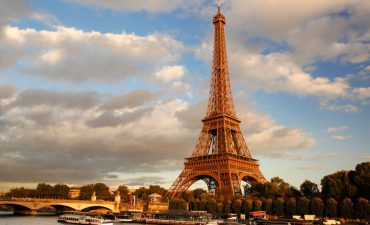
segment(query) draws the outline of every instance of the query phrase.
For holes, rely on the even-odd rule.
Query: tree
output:
[[[235,213],[239,214],[241,210],[242,202],[240,199],[235,199],[232,203],[231,208],[233,213]]]
[[[201,211],[206,211],[207,209],[207,201],[204,199],[203,199],[199,201],[198,205],[198,209]]]
[[[148,193],[149,195],[155,193],[156,193],[163,196],[167,190],[165,188],[161,187],[158,185],[150,185],[149,188]]]
[[[92,184],[88,184],[90,185],[85,185],[80,188],[80,192],[79,199],[82,200],[90,200],[92,196],[94,189],[94,185]]]
[[[370,216],[370,204],[368,200],[364,198],[360,197],[359,199],[358,197],[355,207],[355,213],[357,218],[360,218],[365,219]]]
[[[333,198],[328,198],[326,201],[325,207],[326,215],[326,216],[330,218],[337,217],[337,201]]]
[[[117,189],[117,190],[120,195],[121,199],[125,202],[129,202],[130,196],[129,192],[130,192],[128,187],[125,185],[120,185]]]
[[[264,200],[263,204],[263,208],[266,212],[268,214],[272,214],[272,199],[270,198],[268,198]]]
[[[297,202],[297,213],[302,216],[306,214],[309,214],[309,207],[310,203],[309,199],[308,199],[305,197],[300,197]]]
[[[177,203],[177,210],[187,210],[187,202],[186,204],[185,200],[181,199],[179,199]]]
[[[284,199],[282,198],[276,198],[278,199],[274,199],[272,204],[273,206],[273,211],[275,215],[280,216],[284,216]]]
[[[370,199],[370,162],[366,162],[356,165],[354,176],[354,182],[356,185],[358,189],[360,197],[363,197],[367,199]]]
[[[217,214],[217,204],[216,200],[212,199],[209,199],[207,202],[207,208],[206,206],[208,213],[212,213],[210,214],[215,215]]]
[[[242,200],[241,213],[242,213],[246,215],[248,215],[250,211],[251,213],[252,209],[252,201],[249,199],[244,199]]]
[[[317,197],[314,197],[311,202],[311,212],[318,217],[322,217],[323,216],[324,208],[324,204],[321,198]]]
[[[204,189],[198,188],[193,190],[194,198],[200,200],[201,199],[201,195],[204,193],[207,193]]]
[[[258,199],[255,199],[253,202],[253,211],[261,211],[262,209],[262,201]]]
[[[61,199],[68,199],[69,197],[69,193],[70,189],[67,185],[63,184],[58,184],[54,185],[52,192],[53,193],[53,197]]]
[[[340,206],[340,215],[345,218],[352,218],[353,214],[353,203],[350,198],[345,198],[342,202]]]
[[[291,216],[296,214],[296,199],[294,198],[289,198],[285,203],[285,211],[287,216],[291,217]]]
[[[111,194],[109,190],[109,188],[106,184],[102,183],[96,183],[95,185],[94,183],[93,190],[95,191],[97,198],[97,199],[108,200],[113,200],[113,196]]]
[[[327,198],[331,197],[336,199],[338,201],[344,198],[353,198],[355,197],[357,193],[356,186],[352,183],[349,174],[351,173],[348,171],[340,171],[333,174],[328,175],[322,178],[321,182],[322,190],[322,194]]]
[[[227,200],[226,199],[223,203],[224,208],[223,212],[226,213],[230,213],[231,211],[231,201]]]
[[[50,198],[52,195],[53,190],[53,186],[52,186],[48,184],[43,183],[39,183],[36,188],[37,195],[41,198]]]
[[[194,211],[198,211],[199,209],[198,205],[199,207],[199,201],[197,200],[192,199],[194,200],[190,200],[189,205],[190,210]]]
[[[308,180],[306,180],[301,184],[300,188],[300,192],[301,190],[302,194],[308,198],[312,198],[310,197],[317,195],[319,192],[318,185]]]
[[[141,187],[139,188],[134,191],[134,195],[138,197],[139,198],[147,200],[147,196],[149,195],[149,189],[145,187]]]

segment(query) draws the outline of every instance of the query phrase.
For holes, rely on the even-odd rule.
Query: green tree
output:
[[[6,194],[5,192],[5,198],[13,198],[11,197],[20,198],[33,198],[38,197],[37,193],[35,189],[27,189],[23,187],[19,187],[21,188],[14,188],[10,189]]]
[[[139,188],[134,191],[134,195],[141,199],[143,199],[147,200],[148,197],[147,197],[149,194],[149,189],[145,187],[141,187]]]
[[[272,214],[272,202],[273,202],[271,198],[268,198],[264,200],[263,204],[263,208],[266,212],[268,214]]]
[[[194,200],[190,200],[189,205],[190,210],[197,211],[199,210],[199,201],[197,200],[192,199]]]
[[[199,201],[198,208],[200,211],[206,211],[207,209],[207,200],[203,199]]]
[[[130,191],[129,188],[125,185],[120,185],[117,189],[118,193],[119,193],[122,200],[127,203],[128,201],[129,203],[130,197],[130,193],[129,195]]]
[[[232,203],[231,208],[233,213],[235,213],[239,214],[241,210],[242,202],[240,199],[235,199]]]
[[[53,197],[55,198],[64,199],[68,199],[69,197],[69,193],[70,189],[69,186],[68,186],[64,184],[57,184],[53,186],[53,191],[52,189]]]
[[[327,198],[331,197],[336,199],[338,201],[344,198],[353,198],[355,197],[357,193],[356,186],[352,184],[349,174],[351,173],[348,171],[340,171],[333,174],[328,175],[323,177],[321,181],[322,190],[322,194]]]
[[[344,198],[339,207],[340,211],[340,215],[345,218],[352,218],[353,214],[353,203],[350,198]]]
[[[263,204],[261,200],[259,199],[255,199],[253,202],[253,211],[261,211],[262,209]]]
[[[50,198],[52,195],[53,190],[53,186],[49,184],[41,183],[39,183],[36,188],[37,195],[41,198]]]
[[[274,199],[272,204],[273,208],[273,211],[275,215],[280,216],[284,216],[284,199],[282,198],[276,198],[278,199]]]
[[[194,189],[193,192],[194,198],[200,200],[201,198],[201,196],[203,193],[207,193],[204,189],[198,188],[196,189]]]
[[[305,197],[310,198],[313,196],[317,195],[319,192],[318,185],[313,182],[309,181],[310,180],[306,180],[301,184],[300,189],[300,190]]]
[[[296,215],[297,211],[296,213],[296,199],[294,198],[289,198],[285,203],[285,211],[287,216],[291,217],[292,215]]]
[[[85,185],[80,188],[80,192],[79,199],[82,200],[90,200],[92,196],[94,189],[94,185],[92,184],[88,184],[90,185]]]
[[[359,218],[366,219],[369,215],[370,217],[370,207],[369,209],[370,204],[368,200],[364,198],[360,197],[361,198],[358,198],[356,203],[355,206],[355,213],[357,218]]]
[[[109,188],[106,184],[102,183],[96,183],[95,185],[94,183],[93,190],[95,191],[97,198],[97,199],[106,200],[113,200],[113,195],[110,193]]]
[[[231,211],[231,201],[227,200],[226,199],[223,203],[224,208],[223,212],[226,213],[230,213]]]
[[[212,199],[209,199],[207,202],[207,209],[208,213],[212,213],[210,214],[215,215],[218,213],[217,210],[217,204],[216,200]]]
[[[167,190],[164,188],[158,185],[150,185],[149,188],[148,192],[149,196],[151,194],[156,193],[163,196]]]
[[[360,197],[363,197],[367,199],[370,199],[370,162],[363,162],[363,163],[356,165],[354,176],[354,182],[356,185],[358,189]]]
[[[187,210],[187,202],[186,204],[185,200],[181,199],[179,199],[177,203],[177,210]]]
[[[248,199],[244,199],[242,200],[241,213],[242,213],[246,215],[250,214],[248,213],[252,211],[252,204],[253,204],[252,200]]]
[[[311,202],[311,212],[318,217],[322,217],[323,216],[324,208],[324,204],[321,198],[317,197],[314,197]]]
[[[326,216],[330,218],[337,217],[337,209],[338,205],[336,200],[333,198],[328,198],[326,201],[325,207],[326,215]]]
[[[297,213],[302,216],[306,214],[310,214],[309,213],[310,200],[305,197],[300,197],[297,202]]]

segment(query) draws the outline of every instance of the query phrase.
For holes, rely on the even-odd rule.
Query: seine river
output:
[[[51,216],[44,217],[28,216],[10,216],[8,217],[0,217],[0,225],[62,225],[62,223],[58,223],[57,221],[57,217]],[[133,223],[130,223],[131,225],[136,225]],[[137,225],[141,225],[140,224],[136,224]]]

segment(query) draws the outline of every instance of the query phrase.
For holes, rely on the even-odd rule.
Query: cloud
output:
[[[168,82],[176,80],[179,80],[183,76],[185,72],[185,68],[183,66],[179,66],[178,65],[174,66],[166,66],[162,68],[162,69],[155,73],[155,77],[160,80],[164,82]]]
[[[346,125],[342,125],[344,126],[336,127],[331,127],[327,128],[327,132],[330,133],[337,133],[348,129],[348,126]]]
[[[306,170],[304,171],[309,170],[322,170],[322,167],[316,166],[299,166],[298,169],[301,170]]]
[[[19,0],[15,1],[1,1],[0,4],[0,26],[5,24],[11,21],[15,21],[23,17],[28,16],[31,11],[30,7],[29,6],[26,1],[22,0]]]
[[[2,63],[2,69],[10,68],[14,66],[24,74],[36,76],[45,78],[49,80],[57,81],[64,80],[76,82],[83,82],[91,80],[98,80],[108,82],[120,80],[132,75],[144,76],[151,73],[156,67],[164,66],[172,63],[180,58],[182,53],[183,47],[182,43],[175,40],[168,35],[156,34],[151,34],[147,36],[141,36],[133,34],[123,34],[102,33],[94,31],[87,32],[74,28],[57,26],[55,31],[39,31],[32,29],[21,29],[16,27],[6,26],[1,28],[3,34],[0,38],[0,45],[6,51],[2,51],[1,55],[7,63]],[[21,61],[21,64],[16,64]]]
[[[24,107],[30,107],[46,105],[48,106],[57,107],[57,106],[70,109],[76,108],[77,109],[88,109],[95,106],[99,101],[99,95],[95,92],[79,92],[75,93],[67,92],[61,92],[53,90],[34,89],[30,90],[26,90],[18,95],[16,100],[11,103],[13,106]]]
[[[332,134],[332,138],[336,140],[341,140],[341,141],[345,140],[349,140],[352,139],[352,136],[348,135],[342,135],[341,133],[345,131],[349,128],[349,127],[345,125],[343,126],[337,127],[333,127],[327,128],[327,132],[330,134]]]
[[[4,86],[0,86],[0,100],[4,99],[8,99],[12,97],[15,93],[15,88],[12,86],[6,85],[2,85]]]
[[[141,90],[136,90],[126,94],[115,96],[91,92],[74,92],[37,89],[31,89],[12,94],[0,121],[0,179],[10,182],[47,182],[56,183],[63,182],[80,184],[99,179],[117,179],[114,175],[128,173],[139,174],[178,170],[182,168],[182,161],[184,157],[190,156],[194,147],[200,130],[201,120],[205,113],[205,103],[201,102],[191,105],[179,99],[161,100],[151,101],[152,93]],[[272,157],[282,157],[311,146],[315,143],[311,136],[296,128],[277,125],[270,116],[260,116],[255,112],[244,111],[242,118],[247,143],[251,146],[252,152],[257,158],[261,156]],[[140,96],[144,96],[147,100],[142,100]],[[126,179],[120,175],[118,179]],[[133,180],[130,184],[138,183]]]
[[[154,99],[156,95],[155,93],[152,93],[147,90],[142,89],[138,89],[131,92],[127,94],[119,96],[116,96],[111,98],[103,104],[101,108],[104,109],[108,109],[110,110],[115,109],[130,108],[134,108],[150,101]]]
[[[165,180],[163,177],[155,176],[141,176],[141,177],[125,179],[125,184],[131,186],[144,186],[149,184],[152,185],[161,185],[167,182]]]
[[[352,139],[352,136],[348,135],[347,136],[339,135],[333,135],[333,137],[332,135],[333,139],[338,140],[348,140]]]
[[[183,127],[175,116],[176,112],[183,110],[187,104],[178,99],[162,102],[144,102],[128,106],[127,110],[117,109],[105,109],[101,106],[115,98],[96,93],[68,92],[60,92],[36,89],[23,91],[14,95],[0,121],[0,179],[10,182],[53,182],[82,183],[97,179],[107,179],[107,174],[118,173],[166,171],[170,168],[178,168],[179,164],[171,164],[191,153],[193,137],[190,131]],[[134,102],[136,96],[128,94],[127,101]]]
[[[179,0],[175,1],[169,0],[163,0],[159,1],[155,0],[144,0],[138,1],[128,0],[124,1],[116,0],[107,0],[103,1],[95,0],[65,0],[68,2],[73,2],[84,5],[90,6],[94,6],[100,8],[106,8],[111,10],[120,11],[146,11],[150,13],[154,13],[169,12],[181,8],[185,8],[194,9],[195,6],[203,4],[204,0],[198,1],[200,0]]]

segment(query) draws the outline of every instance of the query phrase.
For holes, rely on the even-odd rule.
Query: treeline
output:
[[[304,181],[298,189],[290,185],[282,179],[278,177],[273,178],[264,184],[255,183],[245,187],[244,193],[248,196],[236,197],[231,201],[224,200],[222,196],[209,195],[201,189],[197,189],[183,194],[182,199],[170,202],[170,209],[186,209],[188,205],[189,210],[203,210],[217,216],[227,213],[238,213],[247,214],[252,211],[257,211],[264,210],[267,214],[282,217],[290,217],[294,215],[314,214],[318,217],[327,217],[334,218],[338,217],[349,218],[365,218],[370,219],[370,205],[369,201],[370,189],[370,162],[366,162],[357,165],[354,171],[340,171],[323,177],[321,181],[322,191],[319,190],[318,185],[308,180]]]
[[[54,185],[42,183],[39,183],[35,189],[21,187],[19,188],[13,188],[4,195],[5,198],[42,198],[65,199],[70,199],[69,193],[71,188],[65,184],[58,184]],[[97,183],[93,184],[90,184],[79,187],[80,193],[78,199],[83,200],[90,200],[94,192],[95,192],[97,199],[108,201],[113,201],[115,193],[104,183]],[[138,198],[142,200],[149,200],[148,196],[153,193],[156,193],[162,195],[167,191],[158,185],[151,185],[147,188],[148,187],[141,187],[132,193],[126,185],[120,185],[117,190],[120,194],[121,198],[123,202],[130,202],[130,195],[134,195]]]
[[[11,197],[20,198],[50,198],[65,199],[69,198],[69,194],[70,188],[68,185],[62,184],[51,185],[49,184],[41,183],[37,185],[36,189],[26,188],[22,187],[18,188],[11,188],[9,192],[5,193],[4,197],[7,198],[13,198]]]

